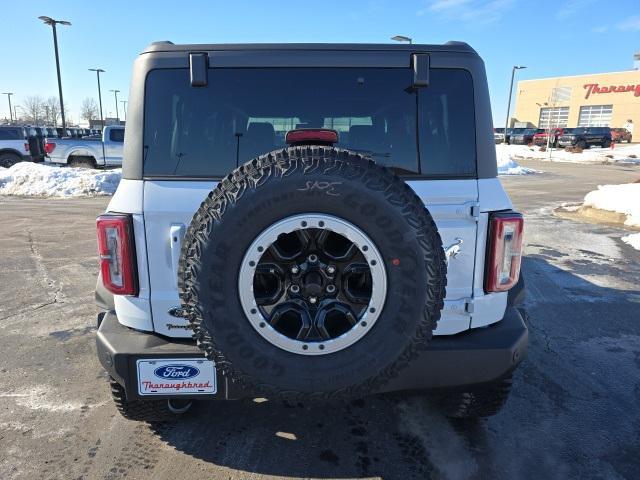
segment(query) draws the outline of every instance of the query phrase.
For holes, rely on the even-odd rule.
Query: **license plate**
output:
[[[217,390],[215,366],[213,362],[205,359],[187,358],[189,359],[170,358],[166,359],[137,359],[138,392],[140,396],[153,395],[196,395],[200,394],[207,395],[215,394]]]

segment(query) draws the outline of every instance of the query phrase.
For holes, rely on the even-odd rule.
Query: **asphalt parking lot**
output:
[[[638,478],[640,440],[640,253],[620,241],[621,228],[577,222],[553,216],[553,209],[564,202],[577,202],[599,183],[621,183],[640,179],[640,167],[532,162],[520,162],[545,173],[502,179],[516,207],[525,213],[527,249],[523,269],[527,283],[530,338],[529,356],[516,375],[514,391],[503,412],[490,419],[471,422],[449,421],[421,398],[369,398],[341,407],[280,406],[265,402],[212,403],[199,406],[194,416],[177,425],[154,427],[123,420],[112,405],[105,376],[94,353],[95,315],[93,292],[97,271],[94,219],[106,206],[108,198],[66,200],[0,197],[0,479],[80,478],[193,479],[260,478]]]

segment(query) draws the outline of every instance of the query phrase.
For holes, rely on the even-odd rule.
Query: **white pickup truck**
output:
[[[106,126],[103,131],[102,138],[79,138],[47,139],[45,146],[45,163],[66,164],[70,166],[92,168],[122,165],[122,157],[124,137],[124,126]]]

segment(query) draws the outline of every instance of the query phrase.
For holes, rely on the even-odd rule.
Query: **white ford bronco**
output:
[[[97,342],[99,360],[109,374],[114,401],[125,418],[156,422],[180,417],[197,400],[221,401],[246,398],[340,400],[387,392],[423,392],[456,418],[496,414],[508,396],[513,371],[526,354],[528,333],[518,304],[525,294],[520,272],[523,218],[514,210],[498,179],[489,97],[483,60],[463,42],[430,45],[294,44],[184,45],[162,42],[151,44],[134,63],[121,182],[105,213],[97,221],[101,273],[95,294],[99,307]]]

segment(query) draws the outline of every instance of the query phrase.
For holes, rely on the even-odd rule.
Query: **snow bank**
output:
[[[39,196],[71,197],[113,195],[121,178],[121,169],[111,170],[97,170],[74,168],[51,166],[26,162],[20,162],[9,168],[0,168],[0,195]]]
[[[609,185],[598,186],[598,189],[590,192],[585,196],[584,206],[625,214],[627,217],[625,225],[640,227],[640,183],[630,183],[632,184]],[[636,249],[640,251],[640,233],[634,233],[622,237],[621,240]]]
[[[640,227],[640,183],[629,183],[631,184],[611,185],[600,185],[597,190],[589,192],[585,197],[584,202],[584,206],[611,211],[627,215],[627,219],[625,225]]]
[[[640,250],[640,233],[634,233],[636,234],[632,234],[622,237],[621,240],[626,243],[630,245],[637,250]]]
[[[522,167],[513,159],[509,150],[509,146],[500,144],[496,146],[496,152],[499,175],[522,175],[536,173],[536,171],[528,168]]]
[[[640,144],[626,145],[622,145],[616,144],[614,149],[606,148],[594,147],[584,150],[580,153],[576,153],[568,152],[563,149],[553,149],[551,153],[551,161],[582,163],[600,163],[604,162],[630,164],[640,164]],[[516,160],[528,159],[549,160],[549,151],[540,151],[540,147],[534,146],[531,147],[523,145],[506,145],[498,144],[496,148],[501,147],[507,150],[512,158]]]

